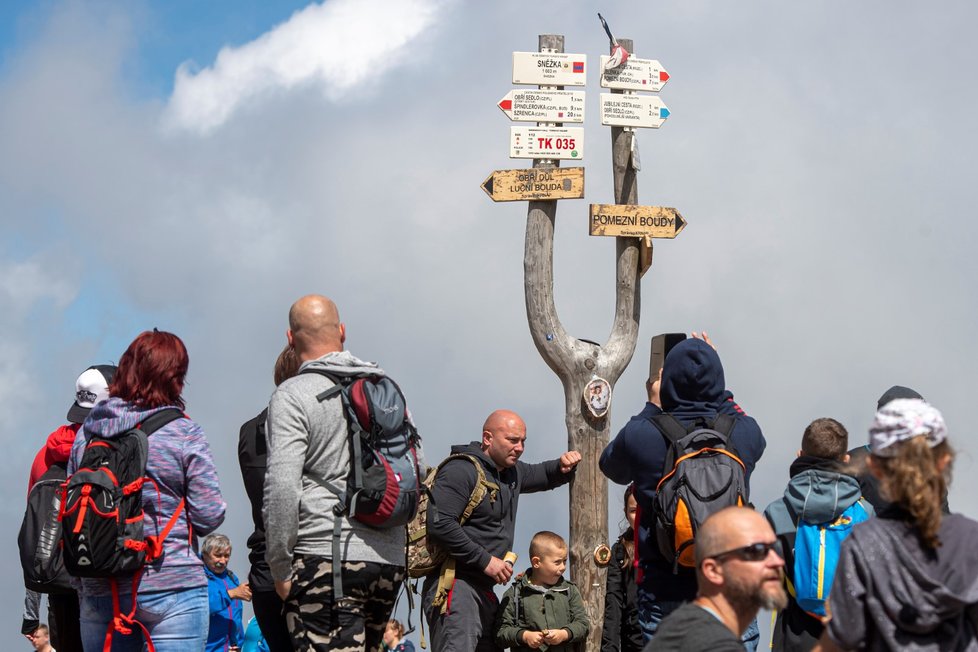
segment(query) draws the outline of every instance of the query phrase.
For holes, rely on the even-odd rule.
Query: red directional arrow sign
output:
[[[497,104],[512,121],[523,121],[561,123],[580,123],[584,122],[585,106],[585,91],[570,91],[512,90]]]

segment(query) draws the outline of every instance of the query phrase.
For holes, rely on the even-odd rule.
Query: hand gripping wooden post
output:
[[[553,288],[553,240],[557,201],[530,201],[528,209],[524,262],[526,311],[532,339],[543,359],[561,380],[564,389],[569,448],[580,452],[583,458],[570,489],[570,550],[571,576],[582,592],[591,626],[586,650],[599,650],[603,620],[606,571],[595,564],[593,555],[596,547],[608,541],[607,480],[598,467],[598,461],[610,435],[610,411],[597,419],[586,409],[583,399],[585,386],[595,375],[605,379],[613,387],[633,355],[637,340],[640,315],[640,239],[630,237],[616,237],[616,295],[614,324],[608,341],[601,346],[572,337],[565,330],[556,313]],[[621,128],[612,128],[615,203],[635,204],[637,200],[636,175],[631,163],[631,132]],[[564,37],[559,35],[540,35],[539,51],[564,52]],[[535,160],[534,167],[554,167],[556,162]],[[632,42],[619,39],[619,43],[631,52]]]

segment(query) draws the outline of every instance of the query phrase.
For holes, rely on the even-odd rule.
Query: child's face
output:
[[[634,528],[637,509],[637,502],[634,495],[629,495],[625,509],[625,517],[630,527]]]
[[[390,622],[386,628],[383,637],[383,642],[389,647],[394,647],[399,641],[398,631]]]
[[[566,548],[555,548],[551,547],[541,556],[534,556],[531,561],[533,568],[533,579],[535,583],[539,583],[545,585],[553,585],[558,581],[565,571],[567,559],[567,552]]]

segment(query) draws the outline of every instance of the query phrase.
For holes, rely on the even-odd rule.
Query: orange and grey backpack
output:
[[[695,567],[693,546],[698,529],[710,515],[728,506],[747,505],[749,500],[746,478],[746,467],[729,439],[735,423],[734,416],[719,414],[711,424],[700,417],[688,427],[669,414],[652,416],[652,421],[666,439],[667,449],[661,479],[657,486],[653,507],[655,536],[658,549],[666,560],[672,561],[674,572],[681,566],[691,568]]]

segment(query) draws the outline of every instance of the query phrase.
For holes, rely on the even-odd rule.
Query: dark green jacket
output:
[[[564,644],[552,647],[544,643],[537,649],[542,651],[561,652],[583,649],[581,645],[586,637],[590,628],[581,595],[576,585],[562,578],[550,588],[534,585],[528,581],[532,570],[528,570],[505,592],[498,612],[495,630],[497,643],[501,646],[510,648],[514,652],[521,652],[531,650],[523,642],[522,635],[524,631],[538,631],[563,628],[571,633],[570,639]]]

